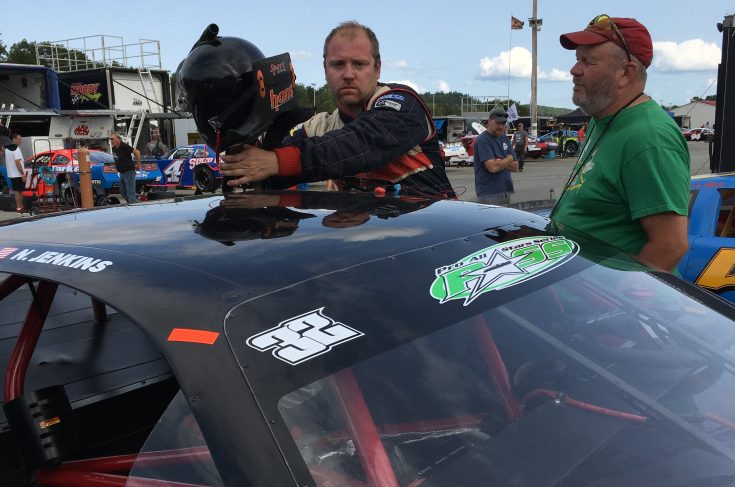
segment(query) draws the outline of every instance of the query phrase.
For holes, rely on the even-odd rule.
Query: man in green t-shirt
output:
[[[647,67],[651,64],[653,53],[651,37],[646,28],[634,19],[617,18],[601,15],[592,20],[585,30],[561,35],[560,42],[565,49],[576,50],[577,61],[570,71],[573,77],[573,102],[592,117],[586,136],[586,142],[563,193],[551,215],[551,228],[571,238],[585,236],[607,242],[632,255],[645,265],[658,270],[672,271],[687,249],[687,224],[690,172],[688,147],[680,131],[667,113],[644,92]]]

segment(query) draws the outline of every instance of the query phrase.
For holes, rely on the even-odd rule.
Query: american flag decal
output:
[[[7,248],[4,248],[0,249],[0,259],[6,258],[6,257],[10,255],[17,250],[19,249],[15,248],[5,247]]]

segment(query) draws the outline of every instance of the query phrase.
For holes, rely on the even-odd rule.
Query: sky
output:
[[[531,31],[527,25],[533,11],[533,0],[497,1],[424,1],[420,3],[382,0],[302,1],[179,1],[127,0],[84,9],[56,0],[39,0],[29,3],[16,20],[0,26],[0,39],[7,47],[24,38],[30,41],[58,41],[89,36],[87,47],[96,47],[103,35],[130,45],[142,39],[159,40],[162,68],[173,72],[209,23],[217,23],[221,35],[245,38],[257,46],[267,57],[289,51],[299,84],[321,86],[325,85],[322,61],[323,41],[330,30],[344,20],[357,20],[374,30],[380,42],[382,62],[381,81],[406,83],[421,92],[456,91],[474,96],[507,97],[529,104],[531,88]],[[572,82],[569,72],[576,54],[559,46],[559,34],[583,29],[595,15],[605,13],[615,17],[635,17],[649,29],[654,43],[654,56],[645,93],[664,105],[685,105],[694,96],[716,95],[717,66],[721,59],[722,34],[717,31],[716,24],[735,12],[733,1],[711,0],[701,3],[679,0],[553,1],[537,0],[537,17],[544,22],[538,35],[538,105],[574,108],[571,99]],[[524,29],[510,31],[511,15],[525,22]],[[76,40],[68,45],[79,48],[82,41]]]

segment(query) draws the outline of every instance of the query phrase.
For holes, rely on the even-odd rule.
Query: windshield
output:
[[[731,485],[735,478],[735,412],[731,406],[735,391],[734,327],[731,319],[701,304],[702,295],[693,299],[664,282],[670,278],[593,264],[564,275],[558,273],[511,299],[496,299],[494,307],[467,304],[454,308],[455,321],[433,330],[434,313],[420,312],[408,298],[403,306],[414,312],[411,328],[425,327],[428,333],[343,368],[281,396],[276,406],[302,459],[318,486],[345,485],[447,487],[490,485],[546,486],[695,485]],[[357,327],[364,334],[387,333],[386,342],[405,334],[398,323],[404,315],[398,310],[382,319],[392,321],[392,329]],[[711,304],[730,314],[729,305],[714,299]],[[677,287],[686,285],[671,277]],[[441,295],[435,285],[430,293]]]

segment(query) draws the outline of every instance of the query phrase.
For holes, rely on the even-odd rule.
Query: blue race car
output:
[[[80,199],[74,197],[73,193],[79,184],[78,149],[61,149],[41,152],[25,160],[26,171],[36,170],[40,167],[48,165],[56,176],[56,181],[59,185],[59,192],[63,201],[70,204]],[[119,176],[115,167],[114,157],[109,153],[90,149],[89,154],[91,164],[92,180],[95,199],[95,204],[99,206],[112,194],[119,193]],[[148,185],[160,184],[162,175],[156,164],[148,163],[143,163],[142,168],[136,171],[136,188],[139,193]],[[0,170],[0,174],[5,180],[6,174],[4,165]]]
[[[215,192],[221,184],[222,177],[219,171],[215,150],[206,144],[195,144],[172,149],[164,158],[158,159],[148,157],[143,159],[146,162],[155,162],[163,175],[162,184],[168,186],[195,188],[202,192]]]
[[[697,176],[693,177],[691,183],[691,194],[689,206],[689,219],[688,232],[689,250],[677,266],[682,277],[735,303],[735,276],[733,270],[735,263],[735,173]]]

